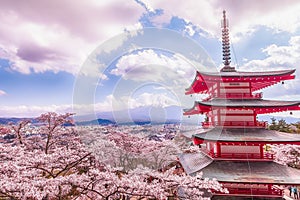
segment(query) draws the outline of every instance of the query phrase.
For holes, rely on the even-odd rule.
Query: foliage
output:
[[[283,119],[278,120],[278,123],[274,117],[272,117],[271,120],[271,124],[269,125],[269,129],[272,130],[280,131],[281,132],[285,132],[289,133],[292,132],[290,128],[290,125],[286,123],[287,122]]]
[[[292,123],[290,127],[291,131],[295,133],[300,133],[300,122],[295,122],[297,123]]]

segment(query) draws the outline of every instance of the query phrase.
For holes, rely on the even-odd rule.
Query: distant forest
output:
[[[275,118],[271,118],[271,124],[269,124],[268,129],[270,130],[274,130],[283,132],[292,133],[300,133],[300,121],[295,123],[291,123],[289,124],[283,119],[278,120],[278,122]]]

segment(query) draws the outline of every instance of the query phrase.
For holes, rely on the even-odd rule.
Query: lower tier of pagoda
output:
[[[192,139],[194,144],[199,146],[202,152],[214,159],[219,160],[253,160],[259,161],[272,160],[274,159],[272,150],[271,152],[268,145],[281,144],[289,144],[300,145],[300,135],[296,134],[292,134],[280,132],[274,130],[260,129],[255,128],[251,129],[228,129],[215,128],[211,129],[207,129],[199,133],[191,131],[194,133],[184,132],[181,134]]]
[[[216,193],[213,195],[227,195],[231,197],[235,196],[248,197],[255,197],[278,198],[283,196],[283,190],[282,188],[288,185],[300,185],[300,170],[299,170],[270,161],[261,162],[244,160],[245,161],[233,161],[215,160],[202,153],[191,153],[179,155],[179,159],[181,164],[187,174],[193,175],[199,172],[203,173],[203,178],[217,179],[224,187],[228,189],[229,193],[228,194],[220,193]]]
[[[300,145],[300,134],[293,134],[281,132],[274,130],[270,130],[263,128],[258,129],[256,128],[243,128],[239,129],[235,128],[215,128],[211,129],[206,129],[198,132],[190,131],[193,133],[185,132],[181,133],[186,136],[186,135],[190,135],[189,137],[194,139],[194,144],[198,145],[199,144],[203,143],[203,141],[216,141],[222,143],[238,143],[257,144],[291,144]]]

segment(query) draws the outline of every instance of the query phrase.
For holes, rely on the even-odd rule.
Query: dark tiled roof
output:
[[[241,142],[245,141],[273,143],[280,142],[300,142],[300,135],[298,134],[285,133],[277,131],[264,129],[263,128],[259,129],[260,128],[250,129],[227,129],[216,128],[205,131],[201,133],[197,133],[193,136],[199,138],[206,140],[221,141],[232,141]]]
[[[240,71],[232,72],[197,72],[203,75],[212,76],[232,77],[254,77],[271,76],[279,76],[291,74],[295,72],[295,69],[289,69],[291,70],[286,70],[270,71],[252,72],[244,72]]]
[[[300,184],[300,170],[296,169],[273,162],[251,162],[229,161],[214,161],[209,165],[202,169],[204,179],[205,178],[215,178],[219,181],[224,182],[230,182],[253,183],[263,183],[286,184]]]
[[[180,155],[179,156],[179,160],[182,166],[187,174],[191,174],[196,172],[202,169],[207,166],[213,162],[212,158],[211,158],[200,152],[201,153],[184,153]]]
[[[289,106],[300,105],[300,102],[298,101],[280,101],[272,100],[254,99],[214,99],[204,102],[197,101],[196,103],[200,104],[201,105],[209,106],[224,107],[222,106],[231,107],[270,107]]]

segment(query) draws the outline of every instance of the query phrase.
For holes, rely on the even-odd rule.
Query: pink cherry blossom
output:
[[[87,127],[83,128],[65,127],[64,124],[72,122],[72,114],[68,113],[62,115],[54,113],[45,113],[38,118],[39,126],[33,126],[26,122],[20,122],[16,125],[11,124],[6,132],[17,136],[13,142],[0,143],[0,198],[17,199],[49,200],[60,199],[117,199],[129,197],[160,199],[165,199],[169,197],[191,199],[201,199],[205,191],[227,192],[216,180],[202,179],[201,174],[192,177],[182,173],[178,174],[174,168],[162,171],[156,170],[176,160],[176,156],[181,150],[170,140],[152,141],[142,135],[126,133],[118,131],[112,131],[108,134],[102,134]]]

